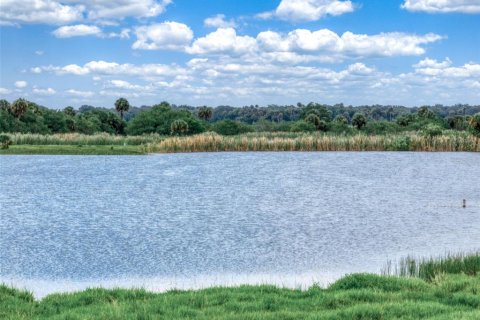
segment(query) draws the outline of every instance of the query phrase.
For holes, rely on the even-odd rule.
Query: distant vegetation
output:
[[[271,286],[243,286],[235,288],[212,288],[199,291],[182,291],[174,290],[161,294],[151,293],[144,290],[133,290],[117,289],[113,290],[91,289],[79,293],[50,295],[41,301],[35,301],[32,294],[0,285],[0,319],[217,319],[327,319],[331,320],[352,319],[480,319],[480,278],[477,273],[480,268],[480,261],[478,253],[473,255],[456,255],[438,259],[419,260],[415,265],[415,270],[429,270],[426,274],[415,272],[407,272],[404,277],[375,275],[371,274],[355,274],[346,276],[325,289],[315,285],[305,291],[278,288]]]
[[[305,151],[366,150],[437,151],[478,151],[480,136],[480,106],[458,105],[448,107],[442,106],[425,106],[418,108],[407,108],[399,106],[363,106],[355,107],[338,104],[333,106],[310,103],[306,105],[261,107],[251,106],[240,108],[221,106],[215,108],[207,107],[175,106],[165,102],[149,107],[133,108],[125,98],[119,98],[111,109],[82,106],[79,110],[69,107],[59,110],[49,109],[21,98],[11,103],[0,99],[0,144],[3,150],[22,144],[57,145],[70,143],[76,145],[97,143],[101,145],[143,145],[143,152],[200,151],[266,151],[301,150]]]

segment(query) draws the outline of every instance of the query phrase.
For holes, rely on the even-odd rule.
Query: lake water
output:
[[[315,283],[326,284],[349,272],[379,272],[386,261],[410,254],[422,256],[480,249],[480,154],[466,153],[207,153],[158,155],[133,157],[69,156],[0,156],[0,282],[31,290],[38,298],[53,292],[80,290],[89,287],[145,287],[150,290],[186,289],[212,286],[266,283],[289,287],[307,287]],[[468,199],[468,208],[462,209],[462,199]]]

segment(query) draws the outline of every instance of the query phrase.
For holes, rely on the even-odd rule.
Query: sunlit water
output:
[[[307,287],[315,283],[326,284],[349,272],[379,272],[386,261],[408,255],[436,255],[451,251],[468,251],[480,248],[480,154],[451,153],[207,153],[124,157],[34,156],[0,156],[0,282],[31,290],[38,298],[53,292],[81,290],[87,287],[143,287],[161,292],[172,288],[195,289],[211,286],[266,283],[289,287]],[[467,199],[468,208],[462,209],[462,199]]]

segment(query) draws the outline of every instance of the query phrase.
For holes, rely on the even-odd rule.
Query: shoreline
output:
[[[7,319],[49,319],[53,317],[74,319],[95,318],[120,318],[213,319],[302,319],[306,318],[325,319],[391,319],[406,318],[451,319],[455,318],[476,319],[480,316],[480,302],[477,292],[480,287],[480,277],[461,274],[446,274],[432,282],[420,279],[370,274],[352,274],[343,277],[326,288],[314,284],[305,290],[282,288],[270,285],[240,285],[233,287],[212,287],[199,290],[172,290],[162,293],[155,293],[140,289],[107,289],[95,288],[73,293],[61,293],[49,295],[40,300],[36,300],[31,293],[0,284],[0,317]]]
[[[191,136],[112,136],[103,134],[91,136],[73,134],[55,135],[26,135],[18,134],[12,135],[12,145],[6,149],[0,149],[0,155],[10,154],[15,155],[141,155],[171,153],[235,152],[480,152],[480,144],[478,139],[467,133],[453,133],[430,137],[413,133],[381,135],[336,135],[312,133],[313,134],[279,132],[277,133],[254,133],[231,136],[224,136],[213,133],[207,133]]]

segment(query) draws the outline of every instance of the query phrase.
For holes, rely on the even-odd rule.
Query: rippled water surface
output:
[[[90,286],[144,286],[155,291],[173,288],[199,288],[212,285],[233,285],[241,283],[269,283],[293,287],[307,286],[315,282],[326,283],[347,273],[363,271],[378,272],[387,260],[410,254],[421,255],[442,254],[448,251],[471,250],[480,248],[480,155],[464,153],[209,153],[123,157],[35,156],[0,156],[0,281],[31,290],[39,297],[52,292],[78,290]],[[468,208],[461,208],[462,199],[468,199]]]

